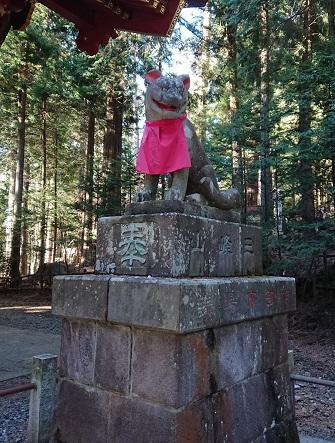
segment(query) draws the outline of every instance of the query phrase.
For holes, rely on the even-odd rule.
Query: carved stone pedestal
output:
[[[299,442],[294,420],[293,397],[287,362],[287,313],[295,309],[295,287],[293,279],[261,276],[223,278],[218,275],[241,275],[246,267],[243,256],[247,247],[254,258],[254,270],[261,271],[260,264],[255,257],[261,256],[258,228],[240,226],[233,223],[174,213],[127,216],[100,220],[97,270],[136,275],[106,275],[62,276],[54,279],[53,312],[63,317],[59,388],[55,416],[55,439],[60,442],[177,443],[203,443]],[[230,268],[229,260],[235,263]]]

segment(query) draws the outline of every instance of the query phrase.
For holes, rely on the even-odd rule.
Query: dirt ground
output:
[[[0,292],[0,329],[7,325],[9,331],[16,328],[28,331],[37,332],[44,335],[58,334],[60,330],[59,325],[59,320],[50,314],[51,295],[51,291],[47,290],[25,289],[21,291],[11,290],[5,290],[1,287]],[[0,398],[0,443],[26,443],[26,435],[29,412],[29,392],[25,392],[7,397]],[[0,381],[0,389],[3,389],[26,383],[30,381],[30,376],[21,376],[4,381]]]
[[[16,307],[23,306],[28,307],[41,306],[48,305],[50,308],[51,302],[51,289],[47,288],[43,289],[29,288],[25,288],[21,290],[15,289],[10,289],[0,288],[0,308]]]
[[[335,381],[335,294],[325,295],[319,294],[318,303],[298,300],[297,312],[290,319],[290,335],[289,348],[294,351],[295,368],[294,373],[296,374]],[[317,437],[335,441],[335,388],[300,382],[295,382],[296,417],[299,431]]]
[[[289,347],[294,351],[295,367],[294,373],[301,375],[316,377],[335,381],[335,295],[329,295],[325,298],[320,297],[317,304],[299,300],[297,312],[291,316],[289,323],[290,334]],[[296,381],[295,386],[297,424],[299,431],[308,435],[335,441],[335,389]],[[20,293],[16,291],[7,292],[0,291],[0,324],[24,329],[28,328],[49,331],[57,334],[60,326],[54,320],[50,313],[51,294],[49,290],[25,290]],[[26,393],[14,396],[0,401],[0,442],[25,442],[24,438],[28,414],[28,397]],[[25,381],[23,377],[0,383],[0,388],[8,387]],[[7,438],[3,433],[5,429]]]

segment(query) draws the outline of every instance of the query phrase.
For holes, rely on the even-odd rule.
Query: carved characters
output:
[[[142,264],[146,263],[146,257],[145,257],[148,253],[144,229],[141,224],[132,223],[124,226],[121,231],[121,240],[119,244],[118,254],[121,256],[121,263],[124,263],[131,267],[136,260]]]

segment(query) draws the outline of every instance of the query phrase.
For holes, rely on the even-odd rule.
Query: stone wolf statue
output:
[[[171,185],[165,196],[165,200],[184,200],[187,195],[196,193],[205,198],[209,205],[225,210],[237,208],[240,204],[240,195],[236,189],[229,189],[225,191],[220,191],[214,170],[198,138],[193,125],[187,118],[186,111],[190,81],[189,75],[176,76],[172,75],[162,75],[158,70],[152,70],[145,75],[147,86],[145,101],[146,124],[136,163],[136,171],[145,173],[144,189],[137,192],[136,198],[138,202],[151,200],[155,199],[160,174],[171,174]]]

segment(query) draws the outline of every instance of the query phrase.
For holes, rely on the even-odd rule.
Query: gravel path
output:
[[[54,334],[60,334],[61,320],[50,313],[50,291],[29,291],[24,297],[20,294],[15,293],[7,294],[0,293],[0,326],[5,326]],[[0,398],[0,443],[26,443],[26,436],[29,413],[29,392],[25,392],[16,395]],[[6,388],[29,382],[30,382],[30,376],[23,376],[0,382],[0,389]]]
[[[308,435],[335,441],[335,388],[301,382],[295,382],[296,418],[298,427]],[[295,334],[294,340],[291,340],[290,347],[294,350],[295,366],[295,373],[301,375],[331,380],[335,381],[335,340],[328,337],[321,338],[319,335],[316,342],[315,334],[305,333],[300,335]]]
[[[0,399],[0,443],[26,443],[26,438],[27,426],[29,414],[29,392],[22,393]],[[8,381],[0,382],[0,389],[7,388],[16,385],[26,383],[30,381],[30,377],[26,376],[27,377],[19,377]]]
[[[296,313],[290,319],[290,341],[289,348],[294,350],[295,370],[296,374],[335,381],[335,297],[324,294],[320,294],[316,303],[299,300]],[[312,436],[326,439],[335,442],[335,388],[300,382],[295,382],[296,416],[297,425],[300,431]]]
[[[35,331],[58,334],[60,333],[61,320],[51,314],[51,291],[46,289],[40,290],[33,289],[35,290],[24,290],[23,295],[22,292],[14,291],[8,294],[2,291],[0,293],[0,325],[22,329],[30,329]]]
[[[45,332],[53,334],[60,334],[61,320],[51,314],[50,309],[47,312],[43,307],[43,312],[33,312],[29,311],[29,308],[26,312],[23,310],[14,308],[10,308],[5,311],[0,309],[0,326],[4,326],[17,328],[22,329],[27,329],[40,332]]]

